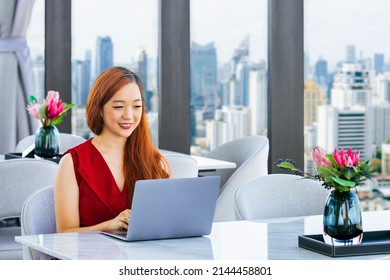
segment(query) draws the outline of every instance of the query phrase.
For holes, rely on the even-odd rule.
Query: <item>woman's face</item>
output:
[[[142,112],[142,104],[141,93],[138,86],[134,81],[124,86],[114,94],[112,98],[104,105],[102,115],[104,124],[102,134],[109,133],[121,137],[128,138],[140,123]]]

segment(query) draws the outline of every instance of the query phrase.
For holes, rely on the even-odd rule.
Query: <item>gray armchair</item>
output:
[[[231,169],[217,170],[211,174],[221,176],[221,187],[219,196],[217,202],[214,220],[215,222],[224,221],[230,221],[235,220],[234,203],[234,195],[236,190],[239,185],[251,179],[259,176],[268,174],[268,165],[269,143],[268,138],[264,136],[251,136],[247,137],[243,137],[224,144],[218,147],[205,156],[211,158],[228,161],[236,163],[236,169]]]
[[[27,198],[23,206],[21,214],[21,235],[34,235],[43,234],[56,233],[55,209],[54,206],[54,190],[53,186],[48,186],[33,193]],[[53,257],[40,252],[27,247],[28,246],[23,246],[23,259],[31,260],[41,260],[50,259]]]
[[[4,224],[0,228],[0,259],[22,259],[22,246],[14,241],[15,236],[20,235],[21,231],[19,224],[19,220],[24,202],[30,194],[39,189],[54,184],[55,176],[58,168],[57,164],[51,161],[31,159],[15,159],[2,161],[0,163],[0,221]],[[10,220],[17,221],[11,224],[6,223]]]
[[[168,154],[164,154],[164,155],[168,162],[170,166],[172,173],[172,177],[174,178],[193,177],[197,177],[198,175],[198,168],[197,161],[188,155],[174,153],[170,153]]]
[[[329,192],[322,186],[320,182],[309,179],[304,179],[299,176],[288,174],[271,174],[253,179],[240,185],[236,191],[234,200],[235,202],[235,212],[237,220],[249,220],[292,217],[323,214],[325,202]]]

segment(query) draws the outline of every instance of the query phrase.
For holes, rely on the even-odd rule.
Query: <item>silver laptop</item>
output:
[[[203,177],[179,178],[148,180],[140,180],[136,181],[128,230],[121,230],[101,231],[102,233],[127,241],[137,241],[201,236],[210,234],[215,210],[217,197],[219,192],[220,180],[220,176],[207,176]]]

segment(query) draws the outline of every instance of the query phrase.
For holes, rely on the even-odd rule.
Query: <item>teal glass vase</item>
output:
[[[38,128],[35,135],[35,148],[34,152],[37,156],[45,158],[51,158],[59,155],[59,133],[58,129],[54,126],[50,125],[51,126],[43,126]]]
[[[328,196],[325,205],[323,221],[324,226],[323,231],[324,231],[323,235],[325,243],[335,246],[355,245],[360,244],[363,236],[362,219],[359,199],[355,192],[351,191],[345,192],[340,192],[334,189]]]

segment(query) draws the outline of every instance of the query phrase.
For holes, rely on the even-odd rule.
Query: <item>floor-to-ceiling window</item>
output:
[[[31,57],[33,70],[34,80],[35,94],[40,101],[46,95],[45,91],[44,80],[44,75],[45,67],[44,62],[45,40],[45,0],[36,0],[33,9],[29,26],[26,35]]]
[[[390,209],[390,179],[390,171],[385,159],[389,157],[390,137],[390,43],[388,32],[390,27],[389,14],[390,2],[383,0],[376,1],[358,0],[331,1],[327,0],[305,0],[305,80],[304,99],[305,163],[307,171],[312,172],[314,168],[310,152],[314,145],[319,145],[331,152],[335,148],[351,148],[360,152],[361,157],[366,160],[370,159],[377,174],[376,178],[358,189],[362,203],[363,210],[375,210]]]
[[[235,0],[191,0],[190,5],[190,36],[191,40],[190,49],[190,131],[191,153],[196,154],[201,154],[213,149],[222,144],[240,137],[255,135],[266,135],[267,127],[267,0],[242,0],[238,6]]]
[[[72,1],[72,103],[76,105],[72,110],[72,132],[86,138],[91,136],[85,120],[85,105],[90,88],[95,78],[103,71],[114,65],[127,67],[136,73],[142,80],[145,91],[145,99],[153,141],[157,146],[158,134],[158,114],[157,56],[158,26],[157,16],[158,12],[158,0],[84,0],[82,1]]]

